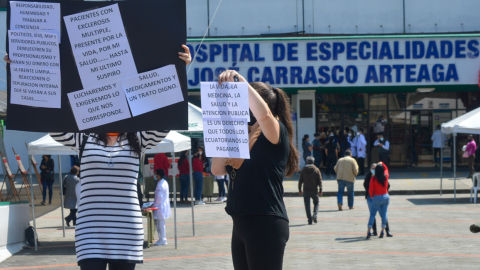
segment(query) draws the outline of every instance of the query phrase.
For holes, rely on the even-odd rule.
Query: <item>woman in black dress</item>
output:
[[[230,179],[226,211],[233,218],[233,229],[231,246],[234,269],[260,269],[264,270],[273,269],[282,269],[284,250],[289,237],[289,231],[288,218],[283,199],[283,179],[285,175],[291,176],[298,167],[298,155],[293,143],[293,128],[291,120],[290,104],[286,95],[281,89],[274,88],[264,83],[256,82],[250,84],[248,90],[252,122],[249,127],[250,151],[250,159],[235,159],[213,158],[212,165],[212,174],[217,175],[224,175],[228,174]],[[219,83],[226,82],[233,82],[236,75],[241,83],[247,81],[235,71],[229,70],[221,74],[218,79]]]

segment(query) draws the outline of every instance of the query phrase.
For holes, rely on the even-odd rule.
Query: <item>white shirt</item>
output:
[[[386,150],[389,150],[389,143],[388,141],[384,141],[380,142],[379,140],[376,140],[374,144],[374,146],[378,146],[380,143],[383,144],[382,148]]]
[[[351,145],[351,147],[350,148],[352,152],[352,156],[355,157],[357,156],[357,145],[356,147],[357,141],[357,137],[353,137],[352,139],[349,135],[348,140]]]
[[[367,143],[364,135],[362,134],[361,134],[357,137],[356,141],[357,155],[358,158],[366,158],[366,149]]]
[[[442,148],[445,146],[442,146],[442,134],[441,130],[436,130],[433,134],[431,138],[431,139],[433,142],[433,147],[436,148]],[[447,142],[446,134],[443,134],[443,144],[446,140]]]
[[[168,219],[171,215],[170,203],[169,198],[169,187],[168,182],[164,179],[163,179],[157,183],[157,186],[155,190],[155,197],[154,202],[151,207],[156,207],[160,208],[158,210],[154,210],[154,219]]]

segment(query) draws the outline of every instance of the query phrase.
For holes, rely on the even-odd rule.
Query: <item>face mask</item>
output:
[[[380,138],[380,141],[383,141],[384,139],[385,138]]]
[[[371,172],[374,176],[375,173],[375,170],[371,170]]]
[[[154,175],[154,178],[157,182],[158,178],[157,180],[157,175]]]
[[[200,156],[204,153],[200,151],[198,152]]]
[[[352,136],[352,133],[349,133],[348,136]]]
[[[330,137],[334,137],[334,134],[330,134]]]

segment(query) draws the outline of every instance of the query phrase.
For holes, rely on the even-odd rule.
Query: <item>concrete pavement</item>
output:
[[[480,235],[469,233],[469,225],[480,220],[480,205],[469,203],[469,196],[460,193],[457,203],[453,203],[453,195],[404,195],[392,196],[388,214],[393,238],[364,240],[367,225],[368,211],[364,197],[355,196],[355,210],[336,211],[336,197],[320,198],[319,224],[308,226],[302,198],[288,197],[285,200],[290,221],[290,237],[286,250],[284,261],[284,269],[442,269],[478,269],[480,258],[477,247],[480,239]],[[173,228],[173,217],[167,221],[168,246],[154,247],[144,250],[145,263],[135,269],[233,269],[230,251],[230,241],[232,226],[231,218],[224,213],[224,203],[207,203],[205,206],[195,206],[196,236],[192,236],[191,209],[184,205],[177,210],[178,230],[178,249],[174,249]],[[74,229],[68,229],[64,239],[62,234],[60,208],[55,210],[37,219],[38,232],[41,245],[39,251],[26,249],[0,264],[0,270],[29,269],[77,269],[74,247]]]

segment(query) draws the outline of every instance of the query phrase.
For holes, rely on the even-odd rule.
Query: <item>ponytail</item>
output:
[[[273,88],[277,95],[277,99],[276,106],[274,110],[274,115],[278,117],[280,121],[286,128],[288,133],[289,141],[289,148],[290,150],[285,173],[287,177],[292,176],[295,171],[298,170],[298,165],[299,161],[298,154],[297,150],[293,143],[293,134],[294,134],[292,121],[291,118],[292,109],[291,108],[288,96],[281,89],[277,88]],[[305,138],[302,140],[304,141],[307,139]]]

